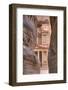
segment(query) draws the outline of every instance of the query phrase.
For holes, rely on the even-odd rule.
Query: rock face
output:
[[[36,27],[34,23],[35,23],[35,17],[26,15],[24,15],[23,18],[23,74],[36,74],[40,73],[40,65],[35,53],[34,54],[33,47],[35,47],[36,43]]]
[[[51,27],[52,31],[51,38],[49,51],[48,55],[48,59],[49,69],[49,73],[57,73],[57,17],[51,17]]]

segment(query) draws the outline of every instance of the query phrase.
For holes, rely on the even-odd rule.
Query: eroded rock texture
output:
[[[36,30],[35,21],[35,17],[33,16],[24,15],[23,18],[23,74],[36,74],[40,73],[40,65],[38,60],[33,50],[33,46],[34,48],[36,44]]]

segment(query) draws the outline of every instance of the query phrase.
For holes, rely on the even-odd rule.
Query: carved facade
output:
[[[37,33],[36,46],[34,50],[37,55],[38,58],[40,62],[40,73],[48,73],[49,72],[48,63],[48,51],[50,43],[51,30],[50,17],[44,16],[37,16]]]

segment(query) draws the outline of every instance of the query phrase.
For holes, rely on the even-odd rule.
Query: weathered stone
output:
[[[48,57],[49,71],[51,73],[57,73],[57,17],[51,17],[51,27],[52,31],[50,44],[49,53],[48,52]]]
[[[40,65],[37,58],[35,52],[34,54],[33,48],[35,47],[36,43],[36,27],[33,21],[33,16],[31,20],[30,17],[31,16],[25,15],[24,15],[23,18],[23,74],[35,74],[40,73]]]
[[[35,74],[40,73],[40,68],[38,60],[35,54],[32,50],[31,48],[24,48],[23,53],[24,53],[23,60],[23,66],[24,64],[23,69],[23,73],[26,74]]]

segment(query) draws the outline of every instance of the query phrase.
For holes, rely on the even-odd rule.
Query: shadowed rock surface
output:
[[[25,15],[23,17],[23,74],[36,74],[40,73],[40,65],[38,60],[33,50],[33,46],[34,48],[36,44],[36,27],[34,23],[36,23],[32,20],[36,20],[34,19],[36,18],[31,16]]]
[[[49,51],[48,55],[48,59],[49,69],[49,73],[57,73],[57,17],[51,17],[51,27],[52,31],[51,38]]]

